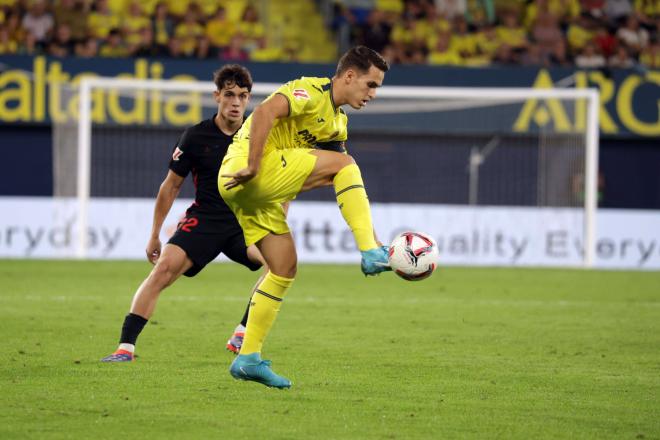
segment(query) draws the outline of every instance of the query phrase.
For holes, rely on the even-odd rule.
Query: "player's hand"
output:
[[[146,253],[147,258],[150,263],[155,264],[160,256],[161,252],[161,242],[159,238],[151,238],[147,244]]]
[[[240,170],[235,173],[231,174],[224,174],[220,177],[227,177],[231,179],[225,183],[224,186],[227,190],[231,189],[247,182],[256,176],[257,172],[247,167]]]

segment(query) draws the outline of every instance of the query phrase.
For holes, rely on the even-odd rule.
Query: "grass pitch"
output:
[[[223,345],[242,314],[255,276],[237,265],[213,264],[194,279],[183,279],[163,293],[156,313],[138,340],[138,360],[132,364],[100,364],[99,359],[114,350],[133,292],[150,269],[146,262],[0,261],[0,328],[2,336],[0,438],[161,438],[286,439],[575,438],[660,439],[660,273],[612,272],[569,270],[442,268],[428,280],[411,284],[387,274],[371,279],[362,277],[357,266],[302,266],[263,353],[274,361],[275,370],[293,380],[294,387],[286,392],[231,379],[227,371],[232,358]]]

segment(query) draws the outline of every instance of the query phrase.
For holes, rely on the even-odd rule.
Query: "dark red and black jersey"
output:
[[[218,173],[223,159],[232,140],[232,135],[224,134],[217,126],[214,121],[215,115],[211,118],[203,121],[194,126],[187,128],[182,134],[174,148],[168,168],[178,175],[185,178],[191,172],[195,189],[195,202],[187,211],[211,216],[235,219],[234,215],[219,194],[217,183]]]

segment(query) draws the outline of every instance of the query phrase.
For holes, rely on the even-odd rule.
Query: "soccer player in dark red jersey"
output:
[[[251,75],[245,67],[234,64],[225,66],[214,73],[214,82],[217,88],[213,95],[218,105],[218,111],[213,117],[185,130],[176,144],[169,165],[169,171],[159,190],[156,200],[151,235],[146,248],[147,258],[154,266],[150,274],[141,284],[134,295],[129,314],[124,318],[118,350],[101,360],[105,362],[124,362],[133,360],[137,338],[154,311],[158,299],[162,291],[183,275],[193,277],[221,253],[254,271],[264,266],[264,260],[255,246],[246,247],[242,230],[233,213],[219,195],[217,183],[218,170],[233,136],[242,125],[252,86]],[[163,248],[159,236],[163,223],[173,204],[186,177],[191,172],[196,185],[195,200],[179,223],[176,232]],[[235,353],[239,352],[248,313],[247,309],[242,320],[226,347]]]

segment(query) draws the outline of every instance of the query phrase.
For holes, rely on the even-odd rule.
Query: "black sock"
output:
[[[129,313],[125,318],[122,328],[120,343],[126,343],[130,344],[135,345],[137,338],[141,332],[148,320],[138,315],[131,313]]]
[[[241,321],[241,326],[242,324],[245,328],[247,325],[248,316],[249,312],[250,304],[251,300],[250,300],[247,305],[244,315]]]

